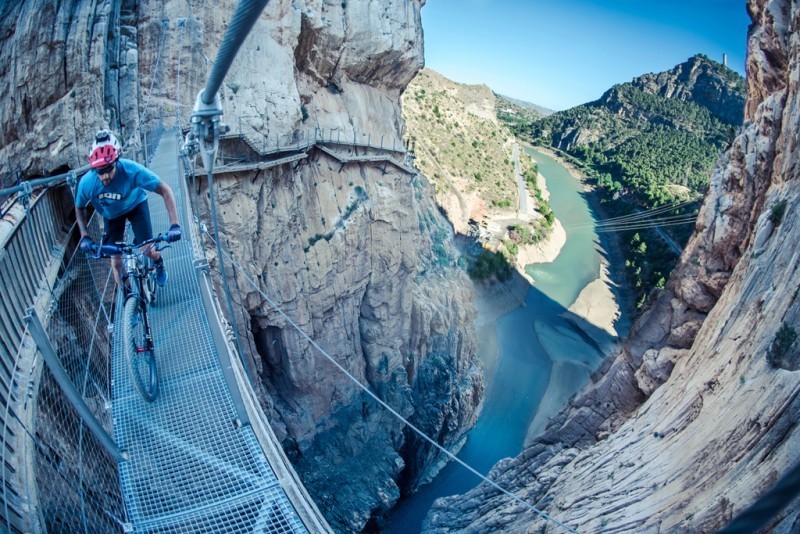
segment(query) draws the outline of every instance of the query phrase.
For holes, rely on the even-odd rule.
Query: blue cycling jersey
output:
[[[147,191],[154,191],[160,183],[159,178],[145,167],[133,161],[125,159],[118,159],[116,166],[116,174],[107,187],[103,185],[95,170],[91,170],[84,175],[79,183],[76,198],[76,207],[85,208],[90,202],[97,212],[106,219],[114,219],[127,213],[147,198]]]

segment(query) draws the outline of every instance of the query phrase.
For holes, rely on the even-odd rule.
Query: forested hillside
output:
[[[661,216],[677,216],[695,213],[705,192],[714,162],[730,143],[741,123],[744,106],[744,79],[732,70],[699,54],[667,72],[643,75],[631,82],[614,86],[596,101],[539,119],[524,121],[499,114],[519,136],[539,145],[554,148],[579,166],[597,187],[605,216],[612,217],[680,204],[676,209],[662,212]],[[639,289],[638,302],[642,305],[650,288],[662,286],[678,256],[654,230],[643,228],[624,232],[622,241],[627,247],[627,264],[635,286]],[[662,227],[680,245],[686,242],[693,229],[692,223]]]

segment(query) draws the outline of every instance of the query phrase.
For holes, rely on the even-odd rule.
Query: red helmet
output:
[[[118,159],[121,152],[121,145],[118,139],[108,130],[103,129],[97,132],[88,158],[91,166],[94,169],[104,167],[114,162]]]

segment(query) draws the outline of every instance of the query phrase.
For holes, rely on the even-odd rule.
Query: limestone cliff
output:
[[[219,237],[263,291],[314,341],[392,407],[450,447],[473,424],[483,387],[477,360],[471,285],[456,265],[451,229],[436,208],[426,179],[392,165],[365,163],[341,164],[325,152],[313,149],[306,160],[260,172],[221,175],[215,187],[221,218]],[[20,173],[6,172],[6,181],[83,165],[89,137],[98,127],[109,126],[122,133],[129,155],[151,139],[159,127],[188,122],[188,112],[209,71],[237,2],[126,0],[27,1],[0,5],[0,51],[6,60],[0,67],[0,116],[6,126],[0,134],[0,156]],[[402,148],[401,93],[423,64],[420,13],[424,0],[353,0],[346,2],[273,0],[268,4],[223,84],[221,94],[226,123],[271,146],[297,141],[311,131],[336,132],[337,137]],[[236,318],[254,379],[272,423],[316,501],[336,530],[360,530],[373,514],[389,509],[399,495],[399,476],[412,487],[438,456],[351,382],[251,288],[242,272],[228,272],[235,295]],[[200,195],[200,215],[207,215],[204,191]],[[353,147],[339,146],[340,151],[354,156]],[[210,248],[212,268],[218,264]]]
[[[747,7],[753,22],[748,36],[747,93],[744,127],[716,166],[695,232],[665,289],[635,325],[622,353],[610,359],[537,440],[518,457],[501,462],[492,470],[495,479],[515,494],[579,531],[714,532],[768,489],[800,456],[800,354],[795,336],[800,327],[800,218],[800,144],[800,95],[796,77],[800,66],[800,6],[788,0],[750,0]],[[440,500],[427,518],[434,531],[484,531],[501,528],[512,531],[539,532],[544,520],[484,485],[463,496]],[[777,532],[795,532],[800,526],[800,508],[795,502],[770,523]]]

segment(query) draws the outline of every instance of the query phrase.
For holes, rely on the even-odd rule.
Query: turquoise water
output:
[[[597,234],[593,232],[570,230],[570,226],[596,222],[584,195],[582,187],[559,162],[545,154],[526,149],[537,161],[540,173],[545,177],[550,195],[550,204],[556,216],[565,228],[567,233],[567,241],[558,257],[552,263],[527,266],[526,271],[535,281],[534,286],[567,309],[575,300],[582,289],[598,277],[601,250]]]
[[[457,457],[485,476],[498,460],[518,455],[522,450],[528,427],[536,414],[551,377],[552,363],[534,332],[534,321],[540,331],[575,330],[562,316],[584,287],[598,277],[602,249],[597,235],[592,232],[584,233],[567,231],[567,241],[554,263],[531,265],[525,270],[535,281],[526,298],[526,306],[518,308],[500,318],[496,326],[498,357],[494,377],[487,377],[487,388],[483,410],[475,426],[468,434],[467,441]],[[385,532],[406,533],[420,532],[424,518],[436,498],[466,492],[481,483],[479,478],[454,462],[450,462],[431,483],[424,486],[415,494],[401,500],[389,516],[389,525]],[[582,187],[561,164],[547,155],[526,149],[537,160],[541,174],[545,176],[552,209],[564,226],[593,223],[595,219],[582,193]],[[576,343],[566,343],[562,350],[569,350],[570,354],[559,354],[554,356],[575,357]],[[584,354],[598,354],[587,346]],[[599,363],[599,356],[595,356],[594,364]]]

